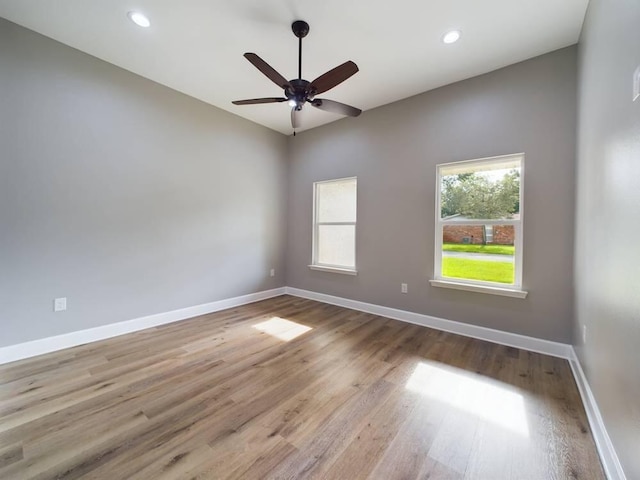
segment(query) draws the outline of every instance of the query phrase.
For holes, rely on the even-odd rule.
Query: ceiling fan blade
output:
[[[244,57],[249,61],[259,70],[273,82],[284,89],[292,88],[288,80],[287,80],[272,67],[257,55],[254,53],[245,53]]]
[[[268,98],[261,98],[241,100],[231,102],[236,105],[264,104],[267,103],[278,103],[287,101],[287,98],[270,97]]]
[[[297,107],[293,107],[291,111],[291,124],[293,129],[297,129],[299,126],[299,119]]]
[[[319,94],[325,92],[341,83],[359,71],[357,66],[353,61],[348,61],[329,71],[317,78],[310,84],[310,88],[315,94]]]
[[[347,116],[355,117],[359,116],[363,111],[359,109],[339,102],[325,99],[315,99],[310,102],[313,106],[321,110],[339,114]]]

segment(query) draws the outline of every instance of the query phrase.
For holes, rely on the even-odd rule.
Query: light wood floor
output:
[[[457,336],[316,302],[285,296],[19,362],[0,367],[0,479],[94,478],[99,479],[285,478],[360,479],[600,479],[604,477],[581,402],[567,361]]]

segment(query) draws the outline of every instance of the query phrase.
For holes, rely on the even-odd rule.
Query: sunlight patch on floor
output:
[[[523,396],[513,391],[506,386],[502,387],[495,384],[493,380],[487,379],[465,370],[439,364],[437,366],[422,362],[416,366],[405,387],[411,391],[417,392],[427,397],[447,404],[523,436],[529,437],[529,431]]]
[[[284,341],[290,341],[311,330],[312,328],[289,320],[278,317],[273,317],[266,321],[251,326],[255,329],[270,335]]]

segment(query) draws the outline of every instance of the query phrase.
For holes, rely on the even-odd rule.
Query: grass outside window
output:
[[[470,259],[451,257],[442,257],[442,273],[443,277],[457,278],[509,284],[514,283],[514,264],[510,262]]]

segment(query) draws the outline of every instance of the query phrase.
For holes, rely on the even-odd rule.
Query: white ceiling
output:
[[[447,84],[494,70],[577,42],[589,0],[164,0],[0,0],[0,16],[111,63],[228,111],[285,134],[292,133],[287,103],[244,106],[233,106],[231,100],[261,97],[281,96],[282,92],[242,56],[244,52],[255,52],[287,78],[297,77],[297,41],[290,29],[291,22],[300,18],[310,23],[310,32],[303,42],[303,77],[311,80],[348,59],[357,62],[360,72],[322,96],[367,110]],[[337,120],[343,117],[314,109],[307,105],[301,115],[304,130]],[[153,24],[147,29],[136,27],[125,14],[132,10],[144,12]],[[441,36],[452,27],[462,31],[462,37],[456,44],[444,45]]]

